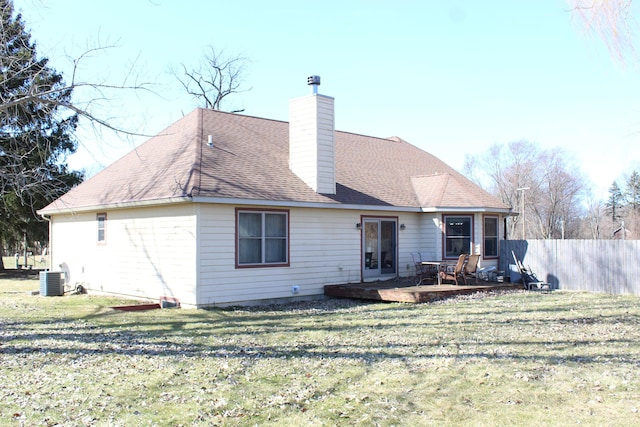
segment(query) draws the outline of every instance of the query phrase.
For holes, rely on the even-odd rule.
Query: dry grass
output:
[[[26,265],[34,269],[44,269],[48,268],[48,256],[42,256],[38,254],[32,254],[27,256],[27,263]],[[8,269],[16,269],[16,261],[15,256],[4,256],[2,258],[4,267]],[[24,265],[24,257],[21,252],[18,259],[18,264],[22,266]]]
[[[82,295],[51,297],[29,296],[26,291],[38,288],[38,281],[0,280],[0,425],[135,426],[247,425],[342,426],[551,425],[627,426],[639,424],[640,311],[638,298],[580,293],[516,293],[460,298],[433,304],[415,305],[368,303],[340,300],[268,307],[207,310],[158,310],[142,312],[119,312],[108,308],[123,301]]]

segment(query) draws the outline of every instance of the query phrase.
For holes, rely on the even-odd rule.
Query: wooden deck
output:
[[[490,292],[496,290],[520,290],[524,289],[522,284],[512,283],[486,282],[481,281],[476,285],[457,286],[448,284],[436,285],[421,285],[417,286],[407,282],[390,280],[386,281],[340,285],[327,285],[324,289],[325,296],[358,299],[375,300],[389,302],[422,303],[453,297],[457,295],[473,294],[479,292]]]

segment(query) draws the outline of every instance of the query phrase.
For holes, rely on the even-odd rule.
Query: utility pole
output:
[[[522,192],[521,199],[521,204],[522,224],[522,240],[526,240],[525,223],[525,191],[531,189],[528,187],[520,187],[522,188],[517,188],[516,191],[521,192]]]

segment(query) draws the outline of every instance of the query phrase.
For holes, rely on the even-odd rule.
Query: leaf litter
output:
[[[404,422],[439,425],[478,421],[475,414],[492,414],[498,423],[545,405],[549,425],[558,420],[623,420],[627,424],[639,421],[636,401],[639,395],[637,369],[640,364],[637,299],[567,294],[545,295],[521,293],[471,295],[423,305],[365,303],[348,300],[326,300],[282,305],[214,310],[106,314],[95,316],[53,313],[54,319],[34,321],[5,304],[1,312],[0,382],[11,385],[0,390],[0,424],[11,422],[21,425],[237,425],[274,424],[392,425]],[[35,304],[28,313],[39,313]]]

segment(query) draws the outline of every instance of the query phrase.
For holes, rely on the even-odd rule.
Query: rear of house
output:
[[[51,270],[64,270],[69,281],[82,284],[87,290],[144,299],[156,299],[162,296],[177,298],[183,307],[194,307],[271,302],[285,299],[319,297],[327,284],[359,283],[415,274],[410,253],[418,251],[430,259],[455,259],[459,253],[481,253],[483,266],[496,265],[499,241],[504,237],[503,218],[511,212],[508,207],[438,159],[399,138],[376,138],[333,130],[334,99],[315,92],[290,102],[290,123],[198,108],[133,151],[39,212],[50,220]]]

